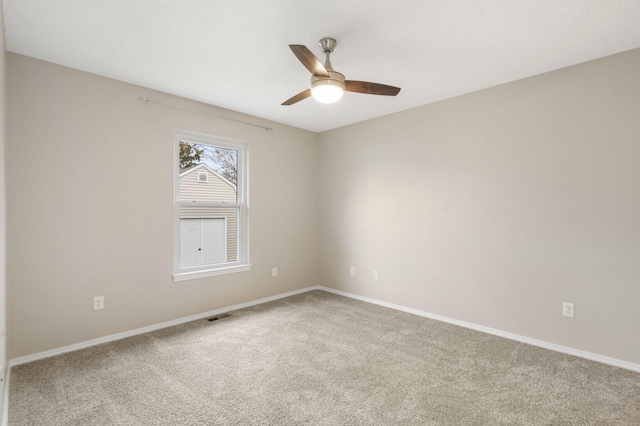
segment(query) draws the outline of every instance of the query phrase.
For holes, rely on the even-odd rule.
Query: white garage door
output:
[[[180,262],[181,268],[185,268],[226,262],[226,243],[225,220],[223,217],[218,219],[180,219]]]

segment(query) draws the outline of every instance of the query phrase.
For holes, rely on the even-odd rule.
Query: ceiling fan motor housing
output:
[[[330,77],[325,77],[321,76],[311,75],[311,87],[312,89],[317,86],[324,84],[334,85],[340,87],[343,91],[345,88],[345,76],[339,72],[333,71],[328,71]]]

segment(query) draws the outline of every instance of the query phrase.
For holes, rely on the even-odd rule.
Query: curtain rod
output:
[[[148,97],[144,98],[140,97],[138,98],[145,103],[152,103],[186,111],[207,116],[223,120],[230,121],[242,124],[260,128],[265,129],[265,131],[273,131],[273,128],[260,125],[243,121],[225,117],[216,115],[210,113],[187,108],[180,106],[162,102],[154,100]]]

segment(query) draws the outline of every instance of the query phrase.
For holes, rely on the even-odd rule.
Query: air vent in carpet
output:
[[[220,319],[224,319],[230,317],[231,315],[227,313],[223,313],[213,317],[207,318],[206,320],[210,322],[220,320]]]

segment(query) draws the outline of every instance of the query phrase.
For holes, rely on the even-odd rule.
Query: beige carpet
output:
[[[418,425],[640,425],[640,374],[319,291],[315,291],[234,312],[231,317],[212,322],[202,320],[14,367],[10,373],[9,425]]]

